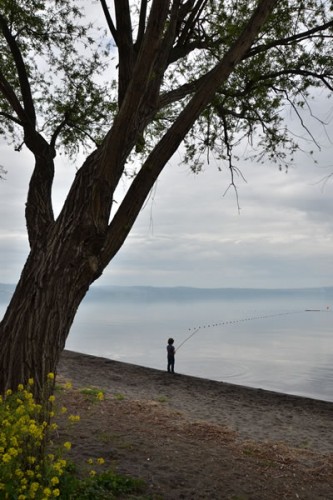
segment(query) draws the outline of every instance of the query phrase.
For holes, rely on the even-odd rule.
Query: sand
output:
[[[58,367],[58,381],[72,381],[74,389],[63,396],[67,406],[81,415],[81,423],[76,430],[64,430],[60,437],[72,439],[74,460],[83,463],[89,456],[105,458],[108,464],[119,471],[145,480],[150,499],[231,499],[235,500],[299,498],[304,499],[333,499],[333,403],[272,392],[161,371],[93,356],[64,351]],[[88,387],[94,387],[105,391],[105,400],[95,405],[81,390]]]

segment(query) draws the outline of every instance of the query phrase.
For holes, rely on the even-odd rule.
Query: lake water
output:
[[[324,296],[299,296],[285,297],[281,295],[273,297],[221,299],[160,300],[152,298],[145,300],[85,301],[78,314],[67,342],[66,348],[72,350],[159,369],[166,370],[166,345],[168,337],[172,336],[175,340],[175,347],[180,346],[176,354],[176,372],[185,374],[259,388],[333,401],[333,309]],[[313,312],[306,309],[319,309]]]
[[[88,295],[81,305],[66,344],[66,349],[159,369],[166,370],[166,345],[168,337],[172,336],[175,340],[176,352],[176,369],[178,373],[330,401],[333,401],[333,289],[294,293],[255,291],[227,291],[221,294],[178,289],[126,288],[99,291],[96,286]],[[0,296],[0,314],[5,308],[4,296]]]

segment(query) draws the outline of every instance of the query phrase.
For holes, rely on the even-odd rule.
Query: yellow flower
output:
[[[95,470],[91,470],[89,473],[90,476],[93,477],[96,475],[96,471]]]
[[[54,485],[59,484],[59,478],[55,476],[51,478],[51,482],[52,486],[56,486]]]
[[[67,450],[70,450],[71,448],[71,443],[70,442],[66,442],[65,441],[64,446]]]
[[[16,437],[17,436],[12,436],[10,440],[10,441],[12,445],[12,446],[17,447],[18,447],[18,441]]]
[[[32,386],[34,383],[34,379],[33,378],[29,378],[28,381],[28,385]]]
[[[105,463],[105,460],[102,458],[98,458],[97,461],[97,463],[101,465]]]
[[[13,390],[9,389],[6,391],[6,395],[8,396],[12,395],[12,391]]]
[[[72,383],[70,382],[68,382],[64,384],[64,388],[67,389],[71,389],[72,387]]]
[[[38,429],[37,425],[33,422],[32,422],[29,427],[29,430],[30,434],[36,437],[37,437],[39,429]]]
[[[80,421],[80,416],[78,415],[69,415],[68,420],[73,423],[76,422]]]
[[[67,408],[63,406],[62,408],[61,406],[61,413],[63,414],[67,412]]]
[[[10,462],[12,457],[7,453],[3,455],[2,459],[3,463],[6,463]]]
[[[12,456],[13,457],[17,456],[18,454],[18,452],[16,448],[11,447],[11,448],[8,449],[8,454]]]
[[[55,376],[54,373],[50,372],[49,374],[48,372],[47,378],[50,380],[54,380]]]
[[[47,498],[51,496],[52,492],[50,488],[46,487],[45,489],[44,487],[43,493]]]
[[[56,396],[52,395],[50,396],[49,397],[49,402],[53,403],[55,401],[55,397]]]
[[[54,497],[59,497],[60,495],[60,490],[57,488],[53,490],[52,493]]]
[[[25,399],[31,401],[32,403],[33,397],[32,393],[26,390],[25,389],[23,393],[25,398]],[[36,406],[37,408],[37,405]]]
[[[97,399],[101,401],[104,400],[104,393],[100,391],[100,392],[97,393]]]
[[[53,469],[57,472],[59,473],[57,474],[62,474],[65,467],[67,463],[66,460],[62,459],[58,459],[53,465]]]
[[[21,415],[25,414],[26,410],[24,406],[22,405],[18,406],[15,410],[15,412],[17,415]]]
[[[92,465],[93,463],[93,459],[91,458],[90,457],[87,461],[88,464]]]
[[[23,391],[24,389],[24,388],[23,384],[19,384],[18,387],[18,391]]]

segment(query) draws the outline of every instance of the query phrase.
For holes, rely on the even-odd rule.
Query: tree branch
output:
[[[1,71],[0,72],[0,91],[18,117],[18,119],[14,119],[14,117],[10,117],[16,122],[21,125],[26,121],[26,113],[16,95],[13,89]],[[6,116],[9,118],[11,115]]]
[[[14,60],[17,69],[25,113],[25,123],[28,119],[28,123],[35,129],[36,121],[36,117],[34,105],[32,96],[31,91],[29,79],[27,74],[26,69],[21,52],[17,43],[15,39],[12,35],[9,29],[6,21],[4,17],[0,14],[0,26],[4,36],[7,42]]]
[[[58,137],[63,129],[68,123],[68,121],[69,117],[65,114],[65,116],[64,118],[55,129],[51,137],[50,144],[50,146],[54,149],[55,149],[56,141]]]
[[[5,79],[4,75],[0,74],[0,88],[17,115],[24,130],[24,141],[27,146],[33,153],[35,157],[35,167],[29,184],[28,197],[26,207],[26,217],[29,240],[31,247],[36,245],[43,246],[50,225],[54,222],[51,193],[54,175],[54,166],[53,159],[55,155],[55,151],[36,130],[36,115],[28,76],[22,54],[14,36],[12,35],[4,17],[0,13],[0,27],[10,49],[17,71],[23,103],[23,108],[14,91]]]
[[[163,93],[160,97],[158,107],[158,109],[162,109],[166,106],[178,101],[189,95],[193,94],[199,87],[201,83],[206,79],[206,74],[196,80],[185,84],[179,87],[168,92]]]
[[[181,33],[179,37],[177,42],[177,46],[184,46],[188,40],[192,35],[198,19],[199,19],[200,15],[207,4],[208,0],[190,0],[183,6],[183,10],[181,18],[184,19],[189,12],[190,14],[184,25],[181,30]]]
[[[156,111],[156,104],[159,86],[158,85],[154,97],[152,94],[151,89],[158,80],[155,73],[157,60],[160,56],[163,40],[160,35],[163,31],[167,17],[169,0],[154,0],[152,5],[144,39],[133,70],[131,79],[118,114],[115,119],[112,127],[104,142],[103,149],[103,169],[109,170],[107,176],[112,178],[111,183],[113,187],[118,183],[126,157],[134,145],[147,116]],[[111,159],[113,166],[109,171]]]
[[[298,68],[287,69],[276,72],[269,73],[260,77],[255,80],[248,81],[242,91],[232,93],[228,92],[224,88],[224,95],[232,97],[243,97],[251,92],[257,83],[262,82],[285,75],[292,75],[308,77],[315,79],[321,80],[326,87],[333,92],[333,84],[328,80],[333,78],[333,73],[318,73],[311,71]],[[205,79],[207,75],[203,75],[196,80],[185,84],[161,95],[158,106],[159,110],[194,93]]]
[[[207,0],[189,0],[180,7],[179,20],[177,28],[178,39],[176,44],[170,52],[168,63],[170,64],[180,59],[185,57],[195,49],[208,49],[212,43],[212,37],[210,37],[208,42],[206,35],[204,38],[202,35],[194,36],[196,25],[198,20],[207,3]],[[189,12],[190,13],[189,18],[185,21],[184,21]]]
[[[298,68],[292,68],[284,70],[268,73],[259,77],[255,80],[249,80],[241,91],[232,93],[224,91],[224,95],[227,96],[237,98],[246,96],[254,89],[257,84],[272,80],[277,78],[281,76],[286,76],[290,75],[308,77],[315,79],[321,80],[328,89],[332,91],[333,89],[333,84],[329,82],[329,79],[333,79],[333,73],[318,73]]]
[[[115,3],[115,8],[117,31],[117,44],[119,56],[119,67],[118,90],[118,99],[119,109],[121,106],[127,89],[132,76],[135,59],[134,56],[134,50],[132,34],[132,27],[129,3],[128,0],[117,0]]]
[[[296,42],[300,42],[310,38],[317,33],[323,32],[333,26],[333,21],[330,21],[322,25],[286,38],[277,40],[268,44],[262,44],[252,48],[244,55],[243,59],[247,59],[267,50],[281,46],[286,46]],[[183,85],[169,92],[163,94],[160,99],[159,108],[160,109],[189,95],[196,91],[197,88],[201,81],[205,77],[201,77],[194,81]],[[180,58],[184,57],[194,49],[207,49],[207,43],[201,40],[197,40],[180,46],[175,46],[172,50],[169,60],[169,63],[174,62]],[[323,83],[331,90],[333,90],[332,85],[327,81],[326,77],[331,75],[327,74],[321,75],[313,73],[312,76],[322,80]],[[298,74],[306,76],[311,76],[310,71],[298,70]]]
[[[68,121],[67,125],[72,128],[78,130],[81,134],[85,136],[93,143],[96,148],[98,148],[101,144],[97,142],[96,141],[92,135],[82,128],[80,127],[76,124],[69,121]]]
[[[306,40],[310,38],[315,34],[326,30],[333,27],[333,21],[330,21],[322,25],[318,26],[312,29],[302,32],[286,38],[276,40],[266,44],[262,44],[252,48],[244,57],[244,60],[258,54],[262,52],[267,52],[270,48],[274,48],[279,46],[283,46],[290,45],[296,42],[300,42]]]
[[[143,39],[146,25],[147,7],[148,0],[141,0],[140,12],[139,17],[139,23],[136,42],[135,43],[135,48],[136,52],[138,52],[141,46]]]
[[[112,36],[114,40],[116,45],[118,46],[118,36],[117,31],[112,20],[109,10],[106,3],[106,0],[100,0],[100,1],[103,11],[108,27]]]
[[[318,150],[321,150],[321,148],[314,136],[304,122],[304,121],[296,105],[292,101],[289,96],[287,92],[288,91],[284,91],[285,97],[287,101],[288,101],[295,113],[298,118],[301,125],[309,136],[315,145],[317,146]]]

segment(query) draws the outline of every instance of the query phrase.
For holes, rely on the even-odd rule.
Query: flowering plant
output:
[[[32,395],[33,380],[29,379],[28,384],[24,387],[21,383],[15,391],[7,390],[4,396],[0,398],[0,498],[24,500],[29,499],[41,500],[58,497],[60,493],[58,486],[66,467],[67,461],[63,458],[61,450],[56,454],[46,454],[46,445],[52,434],[57,428],[57,424],[53,422],[55,397],[51,394],[45,402],[37,403]],[[53,383],[54,375],[49,373],[48,382]],[[70,449],[70,443],[65,443],[64,449]]]

